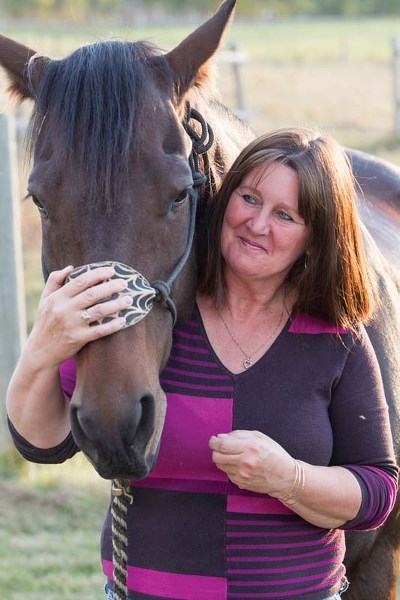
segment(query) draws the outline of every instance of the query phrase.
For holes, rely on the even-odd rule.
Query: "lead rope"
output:
[[[214,141],[213,130],[198,111],[187,104],[187,111],[183,126],[192,140],[192,149],[189,159],[193,180],[193,190],[191,199],[193,203],[192,214],[189,227],[187,250],[166,282],[155,282],[154,286],[159,292],[161,299],[166,302],[171,311],[175,324],[176,312],[175,306],[170,296],[172,283],[179,274],[187,259],[190,251],[194,235],[197,198],[197,188],[207,182],[207,176],[199,170],[199,155],[204,155],[204,164],[208,166],[207,153]],[[133,504],[134,499],[129,484],[129,480],[114,479],[112,483],[112,503],[111,507],[112,525],[112,552],[114,587],[113,596],[114,600],[127,600],[127,554],[128,548],[127,515],[129,505]],[[189,124],[190,118],[200,122],[201,128],[200,136]]]
[[[112,495],[113,497],[111,509],[112,521],[112,552],[114,585],[114,593],[113,591],[114,600],[126,600],[127,596],[127,551],[128,545],[127,522],[127,516],[128,506],[133,503],[133,496],[130,492],[129,481],[117,479],[112,481]]]

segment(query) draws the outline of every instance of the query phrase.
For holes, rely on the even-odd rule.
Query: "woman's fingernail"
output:
[[[128,306],[132,305],[133,301],[133,298],[130,296],[125,296],[124,295],[123,300],[124,305]]]

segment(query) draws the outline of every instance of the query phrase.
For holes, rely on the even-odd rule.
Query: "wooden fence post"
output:
[[[394,104],[394,131],[396,136],[400,137],[400,38],[392,38],[392,62],[393,82]]]
[[[236,107],[232,107],[233,109],[242,120],[248,120],[249,116],[245,98],[242,76],[242,70],[243,64],[247,61],[247,57],[243,52],[239,51],[238,47],[236,43],[231,43],[228,50],[220,51],[217,55],[217,61],[223,64],[231,65],[234,82],[234,90],[236,102]]]
[[[17,193],[17,170],[15,120],[12,116],[0,114],[0,264],[0,451],[4,450],[10,442],[6,422],[5,399],[8,383],[19,356],[26,334],[25,297],[24,293],[22,251],[19,204]]]

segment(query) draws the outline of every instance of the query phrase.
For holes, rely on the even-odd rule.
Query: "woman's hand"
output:
[[[128,296],[122,296],[106,302],[101,302],[106,298],[125,289],[127,284],[124,280],[116,279],[110,279],[114,273],[114,269],[110,267],[102,267],[87,272],[65,283],[66,278],[74,270],[71,265],[62,270],[51,272],[40,299],[37,315],[32,331],[29,337],[29,344],[35,346],[35,352],[39,352],[42,364],[57,366],[69,357],[75,354],[87,343],[121,330],[125,325],[125,319],[118,317],[102,324],[90,327],[90,323],[129,307],[133,300]]]
[[[212,450],[212,458],[217,467],[226,473],[230,480],[240,488],[274,497],[283,501],[291,496],[296,480],[296,461],[277,443],[267,436],[257,431],[237,430],[227,434],[219,434],[210,438],[209,445]],[[304,477],[302,484],[293,496],[290,508],[307,521],[318,527],[323,527],[329,529],[338,527],[357,516],[361,503],[361,489],[356,478],[348,469],[337,466],[317,466],[301,461]]]
[[[240,488],[277,497],[286,496],[295,478],[295,463],[292,457],[277,443],[269,437],[257,431],[236,430],[227,434],[219,434],[210,438],[209,445],[212,451],[212,459],[218,468],[226,473],[230,480]]]

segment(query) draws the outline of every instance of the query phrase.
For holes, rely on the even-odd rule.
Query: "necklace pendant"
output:
[[[253,365],[253,363],[250,356],[246,356],[246,357],[243,361],[243,365],[245,369],[247,369]]]

